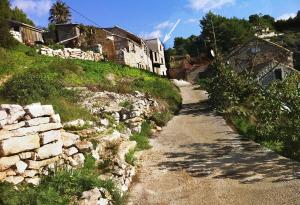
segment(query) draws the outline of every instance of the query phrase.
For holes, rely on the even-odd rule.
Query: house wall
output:
[[[160,40],[158,39],[153,39],[149,40],[146,40],[147,46],[149,47],[151,54],[151,59],[153,63],[154,72],[160,75],[166,76],[167,75],[167,71],[164,52],[164,47]]]
[[[80,30],[77,26],[71,25],[58,25],[57,27],[56,25],[57,39],[58,37],[57,41],[59,42],[69,39],[73,38],[80,35]]]
[[[293,53],[284,48],[281,47],[269,42],[262,40],[253,40],[247,44],[242,48],[237,50],[228,60],[233,69],[237,71],[237,72],[241,72],[242,70],[257,66],[258,65],[270,62],[273,60],[287,65],[291,67],[293,67]]]
[[[142,44],[142,46],[139,45],[129,39],[117,36],[114,36],[115,41],[116,59],[117,62],[123,64],[133,67],[135,67],[143,69],[150,71],[152,71],[152,63],[146,47]]]
[[[281,78],[284,79],[289,76],[296,71],[282,64],[276,65],[273,63],[272,63],[266,67],[264,72],[262,72],[258,78],[259,82],[265,87],[266,87],[272,83],[272,82],[276,80],[281,80],[276,78],[276,73],[275,75],[276,70],[281,70],[282,75]],[[269,69],[271,70],[268,70]]]

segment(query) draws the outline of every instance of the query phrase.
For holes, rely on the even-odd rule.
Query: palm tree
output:
[[[71,13],[68,6],[63,2],[60,0],[57,1],[57,2],[53,4],[50,10],[50,14],[49,21],[54,24],[69,23],[71,20]]]

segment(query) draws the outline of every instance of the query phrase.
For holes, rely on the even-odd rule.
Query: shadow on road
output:
[[[181,115],[191,115],[195,116],[204,115],[211,115],[213,110],[213,108],[209,105],[209,101],[207,100],[196,103],[184,104],[183,103],[181,111],[178,113]]]
[[[214,178],[226,178],[238,180],[242,183],[254,183],[263,180],[268,179],[275,182],[287,181],[300,178],[300,167],[299,163],[282,157],[275,153],[267,150],[254,142],[237,137],[232,139],[219,139],[214,142],[216,143],[197,143],[179,146],[174,152],[165,153],[167,160],[157,165],[162,169],[167,169],[171,171],[175,171],[184,170],[194,177],[206,177],[210,176]]]

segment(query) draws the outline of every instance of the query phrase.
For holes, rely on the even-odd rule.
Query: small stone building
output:
[[[260,83],[265,86],[269,85],[272,81],[277,80],[282,80],[293,72],[298,72],[294,69],[293,62],[293,53],[289,50],[281,46],[270,41],[258,38],[255,38],[233,50],[227,58],[227,62],[236,72],[240,73],[245,71],[254,73],[257,77]]]
[[[153,72],[163,76],[165,76],[167,75],[167,71],[164,51],[164,47],[162,43],[159,38],[155,38],[153,39],[149,39],[145,40],[145,41],[147,45],[150,50],[150,55],[152,62]]]
[[[42,43],[44,42],[42,34],[43,32],[43,30],[33,26],[20,22],[12,20],[9,20],[10,33],[12,34],[15,39],[22,43],[24,43],[28,45],[34,45],[37,43]]]
[[[115,27],[107,28],[102,28],[105,30],[111,33],[114,40],[115,46],[116,57],[115,61],[121,64],[128,65],[128,66],[140,68],[152,72],[152,62],[150,56],[150,51],[144,40],[134,34],[133,34],[126,30],[117,26],[113,26]]]

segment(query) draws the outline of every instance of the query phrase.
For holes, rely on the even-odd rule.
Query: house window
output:
[[[161,63],[164,64],[164,61],[162,57],[161,59]]]
[[[160,45],[160,51],[162,51],[162,45]]]
[[[157,61],[157,53],[155,51],[155,61]]]
[[[278,80],[283,80],[283,74],[281,69],[277,69],[274,71],[275,77],[275,79]]]

